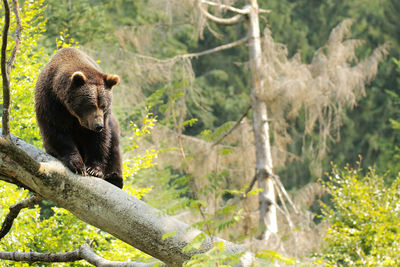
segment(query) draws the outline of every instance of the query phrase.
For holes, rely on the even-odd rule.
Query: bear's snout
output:
[[[101,132],[104,128],[104,124],[102,123],[96,123],[95,126],[95,131],[97,132]]]
[[[88,128],[88,129],[96,132],[100,132],[103,131],[104,127],[104,114],[102,110],[100,109],[98,109],[94,111],[86,114],[85,115],[79,119],[80,123],[83,127]]]

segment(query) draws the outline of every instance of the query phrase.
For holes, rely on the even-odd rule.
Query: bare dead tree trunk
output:
[[[271,233],[277,233],[278,229],[276,213],[276,208],[273,204],[276,198],[275,194],[273,177],[271,177],[273,165],[272,161],[267,110],[266,103],[259,98],[265,87],[262,71],[262,55],[260,35],[258,5],[257,0],[248,0],[249,11],[248,15],[249,33],[249,59],[251,74],[251,103],[253,111],[253,129],[255,141],[256,157],[256,174],[259,187],[263,190],[259,195],[259,200],[260,226],[262,229],[261,239],[267,239]]]
[[[270,11],[259,9],[257,0],[247,0],[244,8],[240,9],[206,0],[202,0],[199,6],[200,10],[207,19],[217,24],[226,25],[231,25],[242,21],[243,17],[247,17],[249,29],[247,37],[230,44],[241,45],[241,40],[248,43],[249,51],[249,58],[252,88],[250,95],[253,112],[253,130],[255,139],[256,161],[256,176],[259,186],[262,190],[259,195],[260,227],[262,231],[260,238],[267,239],[273,233],[277,233],[278,229],[276,213],[275,190],[272,168],[273,168],[269,133],[268,119],[266,103],[260,99],[265,86],[262,73],[262,54],[259,23],[259,13],[265,13]],[[209,13],[207,9],[203,7],[203,4],[209,6],[217,6],[237,14],[230,18],[219,18]],[[216,50],[212,48],[210,51]]]

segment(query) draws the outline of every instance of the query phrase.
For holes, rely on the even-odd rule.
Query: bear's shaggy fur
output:
[[[63,48],[53,55],[50,61],[41,72],[38,78],[35,91],[35,105],[36,115],[46,152],[60,160],[72,171],[83,175],[88,174],[98,177],[103,177],[107,181],[121,188],[123,187],[121,154],[119,147],[119,124],[111,112],[112,89],[119,81],[119,77],[115,75],[103,74],[94,60],[80,50],[73,48]]]

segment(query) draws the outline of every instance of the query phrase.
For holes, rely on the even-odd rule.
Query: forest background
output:
[[[129,190],[150,204],[206,229],[211,224],[217,227],[209,232],[235,241],[248,241],[258,249],[267,248],[297,259],[303,257],[312,258],[310,253],[317,252],[327,227],[317,215],[322,213],[319,199],[324,195],[317,179],[327,180],[332,169],[332,161],[340,169],[345,166],[359,168],[362,176],[374,168],[373,174],[383,178],[382,192],[395,181],[400,170],[398,142],[400,125],[397,121],[399,102],[399,78],[400,4],[397,0],[297,1],[281,0],[259,1],[259,6],[272,12],[260,16],[261,29],[268,27],[274,40],[287,46],[289,57],[299,52],[303,62],[310,63],[315,51],[326,43],[333,28],[345,19],[352,19],[351,36],[364,42],[356,51],[358,57],[363,58],[381,44],[390,43],[389,54],[380,64],[377,77],[367,86],[365,96],[359,98],[356,106],[347,107],[340,111],[342,124],[339,130],[330,134],[323,155],[314,147],[320,138],[317,124],[311,135],[304,136],[305,121],[301,116],[289,122],[289,131],[292,139],[285,148],[285,157],[275,163],[275,170],[297,205],[302,208],[302,215],[294,219],[297,229],[289,228],[284,217],[280,218],[281,232],[274,242],[266,244],[250,239],[257,235],[256,218],[257,198],[250,198],[221,215],[221,208],[251,181],[253,174],[254,151],[250,147],[252,140],[249,91],[250,87],[247,46],[241,46],[209,55],[194,58],[190,61],[175,56],[206,50],[242,38],[246,31],[245,26],[220,27],[210,24],[200,35],[189,1],[72,0],[64,1],[49,0],[45,1],[20,1],[24,22],[23,43],[15,71],[21,81],[14,92],[13,134],[40,147],[40,139],[33,115],[33,101],[24,90],[32,90],[37,74],[57,48],[66,44],[77,45],[98,60],[104,71],[119,74],[123,80],[114,92],[113,109],[118,117],[122,130],[124,156]],[[45,201],[33,216],[40,216],[42,226],[30,228],[32,238],[1,244],[3,250],[27,250],[44,251],[69,248],[80,241],[71,239],[72,231],[63,233],[59,240],[51,238],[56,230],[48,226],[57,222],[57,215],[71,219],[72,215],[66,215]],[[245,114],[241,124],[214,149],[213,144]],[[194,200],[208,200],[201,213],[186,209]],[[129,255],[129,259],[147,258],[137,252],[127,252],[130,247],[119,244],[121,254]],[[17,196],[2,198],[2,216]],[[114,246],[104,241],[103,251]],[[20,228],[14,229],[15,236],[24,227],[21,221]],[[44,226],[52,230],[47,233],[39,232]],[[5,184],[0,190],[7,191]],[[89,234],[81,233],[82,239]],[[236,1],[238,7],[242,2]]]

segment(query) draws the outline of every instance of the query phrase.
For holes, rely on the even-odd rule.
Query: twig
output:
[[[238,23],[243,17],[243,15],[242,14],[238,14],[230,18],[220,18],[215,16],[211,14],[205,9],[203,7],[201,3],[200,2],[199,7],[200,11],[209,19],[215,23],[225,25],[232,25]]]
[[[5,20],[4,24],[3,33],[1,53],[1,69],[3,85],[3,105],[2,128],[3,126],[2,136],[5,138],[10,139],[9,124],[10,97],[9,78],[9,74],[6,68],[6,54],[7,50],[8,34],[10,23],[10,10],[8,0],[3,0],[5,13]]]
[[[153,266],[155,262],[150,263],[134,262],[127,262],[113,261],[107,260],[99,256],[91,250],[90,246],[86,243],[82,245],[81,244],[80,248],[70,252],[56,253],[48,253],[26,252],[12,252],[0,251],[0,259],[13,261],[34,262],[73,262],[77,261],[84,260],[96,266],[109,267],[120,267],[144,267]]]
[[[7,215],[4,221],[0,230],[0,240],[9,232],[12,226],[14,221],[17,217],[22,209],[27,208],[29,208],[40,202],[43,199],[39,196],[35,195],[35,196],[25,199],[13,205],[11,205],[9,209],[10,211]]]
[[[234,126],[233,126],[227,131],[216,141],[211,145],[211,148],[218,144],[226,137],[234,131],[240,124],[242,120],[246,117],[248,113],[251,108],[251,105],[249,105],[246,110],[241,117],[237,121]]]
[[[215,6],[232,12],[235,13],[239,14],[244,15],[248,14],[249,12],[248,8],[241,9],[233,7],[228,5],[212,2],[213,1],[202,0],[201,3],[206,4],[210,6]]]

